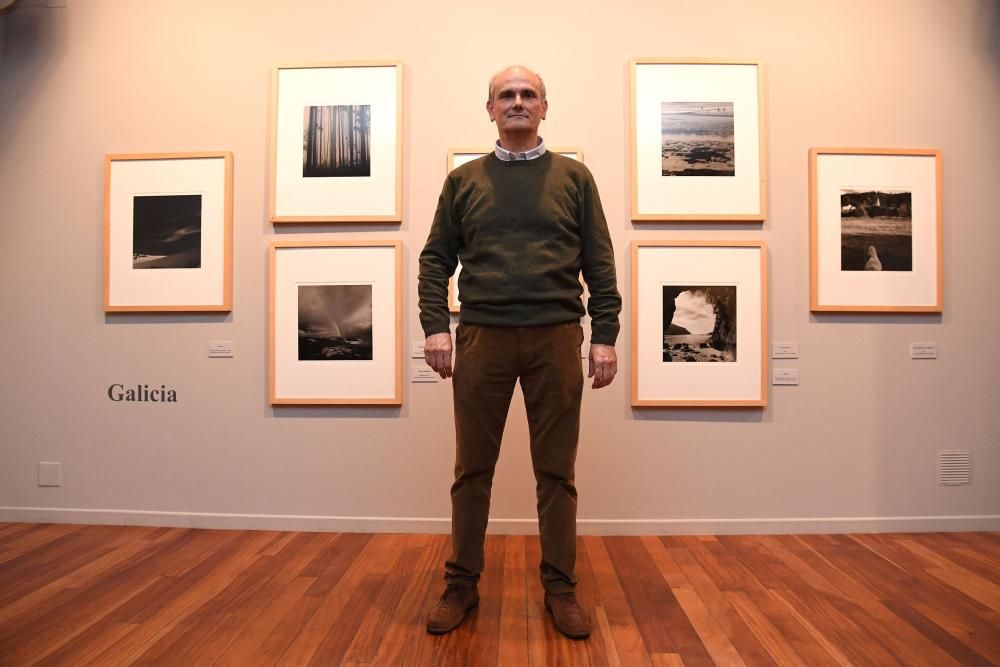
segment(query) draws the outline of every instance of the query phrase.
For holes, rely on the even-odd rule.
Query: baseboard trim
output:
[[[450,532],[451,518],[425,517],[385,517],[211,513],[134,510],[0,506],[0,522],[66,523],[81,524],[155,526],[219,529],[333,532],[423,533],[441,534]],[[1000,531],[1000,515],[968,515],[959,516],[751,518],[719,519],[578,519],[578,533],[582,535],[761,534],[882,532],[921,532]],[[488,530],[493,534],[537,534],[537,520],[492,518]]]

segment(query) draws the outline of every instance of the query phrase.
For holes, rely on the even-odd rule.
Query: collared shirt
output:
[[[540,157],[547,151],[543,139],[539,137],[536,147],[524,152],[515,153],[507,150],[500,146],[499,139],[496,143],[494,152],[497,158],[503,161],[508,161],[531,160]]]

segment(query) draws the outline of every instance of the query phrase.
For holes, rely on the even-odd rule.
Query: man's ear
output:
[[[542,110],[541,119],[545,120],[548,107],[548,105],[547,100],[543,100],[542,103]]]
[[[491,122],[495,122],[495,119],[493,109],[493,103],[491,99],[486,102],[486,109],[489,115]]]

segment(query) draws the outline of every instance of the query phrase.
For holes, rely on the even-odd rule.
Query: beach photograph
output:
[[[663,362],[733,362],[737,360],[736,316],[737,290],[735,285],[711,286],[685,286],[663,285]]]
[[[202,196],[198,194],[178,195],[137,195],[133,197],[132,254],[132,269],[158,269],[201,268],[201,228]]]
[[[371,158],[370,151],[371,129],[370,124],[371,112],[370,105],[335,105],[331,106],[309,106],[304,108],[303,153],[303,177],[366,177],[371,175]]]
[[[907,190],[849,188],[841,190],[841,271],[912,271],[912,192]]]
[[[323,285],[298,285],[298,360],[303,361],[324,361],[373,360],[372,286],[368,284],[327,284]]]
[[[662,176],[735,176],[734,131],[734,104],[730,102],[706,102],[662,101],[661,106],[661,142]]]

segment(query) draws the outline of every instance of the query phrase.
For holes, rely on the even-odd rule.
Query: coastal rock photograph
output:
[[[736,286],[665,286],[663,288],[663,362],[735,362],[737,358],[736,315],[737,293]]]
[[[735,176],[734,125],[734,104],[730,102],[692,102],[662,101],[661,106],[661,142],[662,176]]]

